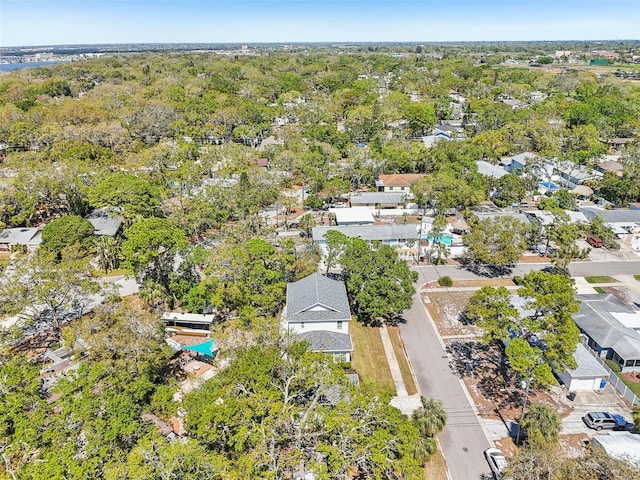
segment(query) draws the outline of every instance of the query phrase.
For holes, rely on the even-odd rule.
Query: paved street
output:
[[[400,325],[406,349],[415,371],[420,388],[424,396],[437,398],[443,401],[448,417],[447,425],[439,437],[444,455],[453,480],[478,480],[489,473],[482,451],[492,445],[475,412],[475,408],[458,378],[450,370],[447,355],[431,321],[418,295],[415,295],[412,308],[405,312],[406,323]],[[640,273],[640,261],[627,261],[614,262],[582,262],[571,264],[570,269],[572,275],[581,277],[595,275],[630,275]],[[418,287],[441,276],[447,275],[456,280],[485,278],[456,266],[421,266],[415,268],[419,273]],[[544,268],[548,263],[518,264],[508,276],[523,275],[530,271]]]
[[[453,480],[479,480],[483,474],[489,473],[488,466],[483,456],[483,450],[491,446],[484,432],[469,400],[458,378],[452,374],[446,353],[418,296],[416,294],[413,306],[404,315],[406,323],[401,325],[402,336],[408,354],[413,365],[422,394],[426,397],[434,397],[443,401],[448,416],[446,428],[438,437]]]
[[[601,275],[627,275],[640,274],[640,261],[619,261],[617,262],[573,262],[569,267],[572,276],[579,277]],[[466,280],[487,278],[475,274],[465,269],[458,266],[420,266],[414,268],[419,272],[420,276],[419,284],[421,285],[426,282],[436,280],[440,276],[449,276],[455,280]],[[505,277],[521,276],[533,270],[539,270],[552,264],[549,263],[520,263]]]

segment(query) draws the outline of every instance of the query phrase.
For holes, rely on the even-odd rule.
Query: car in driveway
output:
[[[584,423],[590,428],[597,430],[607,429],[614,430],[626,430],[628,427],[628,423],[624,417],[618,414],[614,414],[607,412],[588,412],[583,418]]]
[[[504,480],[503,473],[507,466],[507,461],[503,453],[499,449],[491,447],[485,450],[484,454],[487,461],[491,470],[494,480]]]

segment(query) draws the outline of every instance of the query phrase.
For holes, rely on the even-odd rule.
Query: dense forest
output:
[[[567,69],[560,73],[539,69],[481,64],[462,54],[446,54],[439,58],[413,51],[401,56],[369,50],[335,53],[311,50],[295,54],[272,50],[256,55],[221,55],[205,53],[154,53],[114,55],[44,68],[27,69],[0,76],[0,227],[44,227],[38,255],[18,255],[11,278],[0,286],[0,314],[17,315],[33,304],[47,306],[48,317],[2,330],[0,362],[0,478],[24,479],[103,478],[114,479],[293,478],[294,473],[313,471],[315,478],[421,478],[421,466],[434,450],[436,429],[423,429],[420,418],[407,418],[388,405],[389,398],[373,385],[354,386],[345,378],[343,368],[279,333],[278,316],[284,304],[287,284],[316,271],[320,252],[309,243],[280,238],[264,211],[281,211],[284,223],[299,201],[283,192],[300,187],[308,209],[319,208],[351,191],[369,189],[381,173],[426,173],[421,202],[433,201],[440,209],[472,207],[502,188],[506,205],[522,199],[531,188],[516,174],[496,184],[478,172],[476,159],[497,164],[502,157],[530,151],[544,158],[592,167],[608,152],[610,138],[640,138],[640,85],[590,70]],[[215,326],[215,337],[222,343],[220,372],[200,388],[183,390],[172,351],[165,343],[157,314],[171,307],[198,313],[214,311],[226,320]],[[623,175],[608,174],[589,185],[605,201],[622,206],[640,199],[640,149],[629,144],[622,154]],[[62,344],[84,359],[76,373],[50,383],[43,381],[42,351]],[[95,238],[85,215],[105,207],[123,218],[122,236]],[[98,281],[99,275],[112,272],[133,275],[141,287],[138,301],[120,298]],[[459,122],[463,131],[457,139],[428,146],[421,140],[442,122]],[[160,434],[157,424],[178,416],[191,436],[168,442]],[[69,323],[64,315],[100,292],[104,301],[89,314]],[[34,339],[26,349],[20,341],[27,336]],[[523,107],[515,108],[504,100],[518,100]]]

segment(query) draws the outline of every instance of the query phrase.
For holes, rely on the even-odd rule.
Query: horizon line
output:
[[[616,42],[640,42],[640,38],[636,39],[632,38],[603,38],[595,39],[540,39],[518,40],[495,39],[491,40],[390,40],[383,41],[367,40],[349,40],[297,41],[216,41],[206,42],[186,41],[162,42],[146,41],[142,42],[78,43],[43,44],[1,45],[0,49],[19,48],[90,46],[107,46],[156,45],[310,45],[357,44],[400,45],[407,44],[416,45],[469,43],[473,44],[492,43],[559,43]]]

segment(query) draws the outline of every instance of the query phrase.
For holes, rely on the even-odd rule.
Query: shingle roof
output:
[[[303,341],[307,341],[311,346],[311,350],[315,352],[324,352],[328,353],[335,352],[349,352],[353,350],[352,340],[349,334],[335,332],[323,330],[317,330],[298,334],[298,338]]]
[[[362,192],[364,193],[355,194],[350,197],[350,201],[353,206],[360,205],[376,204],[385,205],[397,205],[403,203],[405,199],[405,194],[398,192]]]
[[[390,174],[388,175],[380,175],[379,179],[385,187],[392,186],[400,186],[409,187],[413,183],[421,178],[425,176],[425,174]]]
[[[577,365],[575,369],[566,370],[572,378],[596,378],[606,376],[608,372],[581,343],[578,343],[576,350],[573,355]]]
[[[290,323],[317,322],[349,321],[351,317],[350,308],[344,283],[330,279],[318,273],[315,273],[298,281],[287,285],[286,321]]]
[[[500,178],[508,174],[507,171],[500,167],[483,160],[479,160],[475,162],[478,168],[478,172],[483,175],[494,178]]]
[[[574,314],[573,318],[579,328],[591,338],[602,348],[612,348],[622,356],[618,349],[622,349],[625,353],[624,359],[640,358],[640,334],[634,330],[624,326],[612,313],[632,313],[637,312],[628,307],[613,295],[589,294],[585,295],[576,295],[576,299],[581,300],[581,307],[578,313]],[[624,338],[627,341],[621,342]]]
[[[103,236],[108,236],[112,237],[116,235],[122,224],[122,217],[118,212],[113,209],[105,208],[100,208],[95,210],[85,217],[94,227],[94,235]]]
[[[599,214],[603,218],[605,222],[612,223],[624,222],[639,223],[640,221],[640,210],[616,209],[609,210],[600,208],[590,207],[581,207],[580,211],[590,220]]]
[[[0,232],[0,243],[4,243],[10,245],[35,245],[41,243],[40,228],[35,228],[20,227],[16,228],[9,228]]]
[[[403,239],[418,239],[418,229],[416,225],[384,224],[386,225],[364,225],[342,226],[328,226],[314,227],[312,230],[312,235],[314,242],[322,241],[326,233],[330,230],[335,230],[349,237],[353,238],[357,237],[367,241],[387,241]]]

